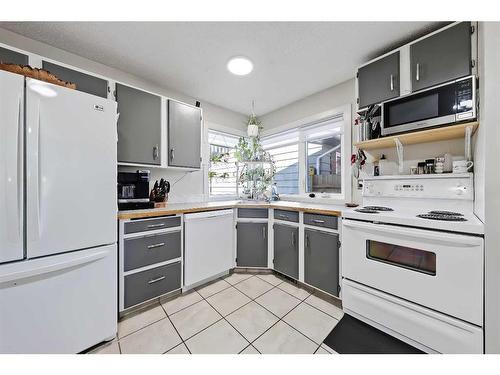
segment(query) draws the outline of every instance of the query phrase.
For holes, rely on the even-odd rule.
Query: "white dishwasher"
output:
[[[184,235],[185,239],[184,248],[184,285],[185,289],[189,289],[234,267],[235,260],[234,235],[234,226],[233,209],[228,210],[222,210],[189,214],[184,214]]]

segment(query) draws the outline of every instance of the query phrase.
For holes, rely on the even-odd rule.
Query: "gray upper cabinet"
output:
[[[339,247],[338,234],[331,233],[308,229],[305,229],[304,242],[304,280],[306,283],[333,295],[338,296],[339,292]]]
[[[410,56],[412,91],[416,91],[422,89],[471,74],[471,22],[463,22],[458,24],[415,43],[410,45]]]
[[[172,100],[168,100],[168,145],[169,149],[168,160],[168,166],[195,168],[200,168],[201,160],[201,112],[200,108],[195,107]]]
[[[359,106],[360,108],[375,104],[399,96],[400,92],[399,78],[400,64],[400,53],[398,51],[362,67],[358,71],[358,84]]]
[[[161,165],[161,98],[162,97],[116,83],[116,95],[118,106],[119,117],[118,122],[118,161],[131,163]]]
[[[238,267],[267,267],[268,263],[268,242],[267,237],[268,223],[245,223],[239,222],[237,225],[237,257],[236,262]]]
[[[0,62],[4,63],[13,64],[24,65],[28,65],[28,56],[24,54],[4,48],[0,47]]]
[[[108,92],[108,81],[100,78],[71,69],[52,63],[43,60],[42,64],[42,68],[57,76],[59,79],[70,82],[75,83],[77,90],[101,97],[107,98]]]
[[[297,280],[298,278],[298,239],[299,231],[298,227],[278,224],[274,224],[274,269],[279,272]]]

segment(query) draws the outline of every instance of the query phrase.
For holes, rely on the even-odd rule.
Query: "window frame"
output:
[[[239,137],[246,136],[244,132],[237,129],[226,127],[213,123],[206,123],[206,130],[204,136],[204,146],[205,144],[204,160],[206,160],[203,170],[203,174],[205,182],[204,184],[204,188],[206,200],[211,201],[217,201],[232,200],[239,199],[239,189],[236,181],[236,194],[224,194],[210,195],[210,179],[208,178],[208,174],[210,171],[210,153],[209,132],[214,132],[221,133],[230,137],[241,138]]]
[[[296,201],[334,203],[340,204],[350,201],[352,196],[352,180],[350,170],[351,146],[351,121],[352,115],[350,103],[342,106],[326,111],[309,116],[300,120],[296,121],[277,127],[270,131],[264,131],[262,138],[274,136],[297,129],[304,128],[312,124],[320,122],[336,116],[342,116],[342,121],[341,152],[342,156],[341,171],[342,180],[341,185],[341,194],[331,193],[316,193],[314,198],[309,197],[307,190],[307,151],[306,144],[307,140],[304,131],[299,131],[299,138],[298,142],[299,148],[299,159],[298,157],[299,169],[299,194],[280,194],[280,197],[285,200]]]

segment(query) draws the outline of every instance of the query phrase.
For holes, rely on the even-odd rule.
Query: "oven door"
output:
[[[346,219],[343,222],[342,260],[343,277],[396,296],[475,324],[482,327],[483,321],[483,239],[479,237],[365,222]]]

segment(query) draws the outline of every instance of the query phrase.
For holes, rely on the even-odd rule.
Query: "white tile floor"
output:
[[[328,354],[335,352],[321,343],[343,315],[342,310],[333,304],[299,287],[272,274],[251,274],[234,273],[229,276],[168,301],[119,322],[117,339],[94,349],[91,353],[112,354],[138,354],[142,353],[157,354],[208,354],[212,353],[227,354],[275,354],[279,353]]]

